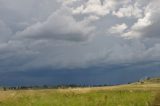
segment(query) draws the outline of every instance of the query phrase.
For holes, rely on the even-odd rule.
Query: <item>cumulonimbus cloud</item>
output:
[[[89,1],[74,0],[64,3],[64,0],[58,0],[61,5],[54,10],[55,5],[52,0],[46,0],[39,4],[37,4],[36,0],[28,0],[31,2],[27,2],[26,7],[22,7],[26,3],[17,2],[21,0],[16,0],[16,3],[12,4],[13,1],[7,0],[3,0],[3,8],[0,8],[0,20],[0,58],[2,67],[9,68],[12,64],[15,68],[21,65],[25,69],[35,67],[63,67],[67,68],[74,67],[86,67],[98,65],[103,64],[107,65],[110,64],[115,64],[132,63],[142,61],[159,60],[160,58],[159,52],[160,48],[159,43],[159,38],[160,33],[159,29],[160,25],[159,12],[160,10],[158,4],[160,0],[154,0],[150,1],[144,0],[136,0],[138,1],[130,0],[88,0]],[[33,8],[31,9],[36,11],[31,11],[27,8],[28,6]],[[89,38],[94,38],[85,43]],[[133,39],[123,39],[128,37]],[[37,9],[32,5],[36,5]],[[106,34],[106,31],[111,32]]]

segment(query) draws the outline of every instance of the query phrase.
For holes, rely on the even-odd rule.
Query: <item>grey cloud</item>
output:
[[[159,1],[155,1],[148,6],[146,10],[146,12],[150,12],[151,16],[150,17],[151,25],[150,25],[147,27],[143,29],[142,28],[142,32],[143,36],[154,37],[160,37],[160,33],[159,29],[160,25],[159,22],[160,24],[160,17],[159,19],[160,15],[160,11],[159,13],[160,9],[160,8],[158,4],[160,3],[160,1],[158,0]]]
[[[43,67],[47,66],[57,68],[76,68],[89,67],[102,65],[119,64],[131,64],[139,62],[148,61],[146,62],[153,61],[159,61],[160,59],[159,51],[160,49],[159,44],[155,44],[152,46],[148,47],[140,40],[123,40],[122,38],[114,37],[109,37],[105,38],[104,36],[99,38],[95,38],[98,39],[86,44],[80,44],[72,43],[68,44],[67,42],[65,43],[61,41],[55,42],[54,43],[48,42],[49,45],[43,46],[38,49],[37,50],[38,50],[40,54],[38,54],[36,59],[32,60],[28,65],[27,63],[25,67]],[[37,43],[33,48],[32,44],[31,48],[36,50],[37,46]],[[62,43],[59,45],[54,45],[58,43]],[[51,48],[53,49],[51,51],[50,47]]]
[[[24,64],[26,64],[35,58],[37,54],[37,53],[33,51],[35,50],[30,50],[25,47],[26,45],[23,44],[25,43],[17,42],[10,42],[12,41],[5,43],[1,43],[0,48],[0,70],[1,72],[6,71],[13,71],[18,70],[16,71],[22,70],[20,71],[24,70],[23,68]]]
[[[16,36],[21,37],[31,38],[36,39],[55,39],[62,40],[79,41],[83,41],[87,39],[88,39],[89,36],[92,36],[94,28],[93,26],[89,26],[89,25],[82,21],[76,21],[71,15],[68,11],[69,11],[68,8],[62,8],[62,10],[57,11],[52,14],[47,20],[43,22],[39,22],[26,28],[24,31],[18,32],[17,32]],[[63,10],[66,9],[65,11]]]
[[[9,40],[10,35],[11,37],[12,31],[1,19],[0,22],[0,42],[3,42]]]
[[[12,1],[10,0],[0,0],[0,19],[4,21],[13,31],[15,34],[17,31],[21,31],[23,30],[27,27],[38,22],[38,21],[42,21],[46,20],[46,19],[49,15],[55,11],[60,7],[60,3],[59,3],[55,0],[39,0],[37,3],[37,0],[29,0],[25,1],[17,0]]]
[[[141,17],[136,18],[133,16],[128,17],[126,16],[119,18],[113,14],[109,14],[104,16],[99,16],[100,12],[93,14],[93,10],[84,14],[77,14],[81,16],[81,19],[78,19],[75,14],[72,13],[72,4],[75,9],[77,6],[74,0],[69,3],[58,2],[58,4],[54,4],[53,0],[42,0],[40,3],[35,0],[31,0],[23,2],[19,0],[12,1],[8,0],[1,0],[3,6],[0,9],[0,20],[0,58],[1,70],[19,70],[37,68],[41,67],[64,68],[77,68],[97,66],[113,64],[128,64],[137,63],[142,61],[146,61],[148,62],[156,60],[156,61],[160,61],[160,54],[159,56],[160,48],[160,44],[158,39],[159,33],[159,12],[160,10],[148,7],[148,10],[154,10],[151,12],[152,16],[149,20],[154,22],[146,27],[136,25],[136,23],[139,24],[138,20],[145,19],[145,14]],[[109,34],[105,32],[111,27],[113,28],[112,32],[116,32],[116,34],[126,32],[130,32],[131,36],[135,36],[133,32],[137,32],[140,33],[141,38],[125,39],[120,36],[113,36],[114,34]],[[138,30],[134,30],[133,26],[139,26]],[[117,4],[119,2],[116,0],[112,1]],[[122,6],[117,6],[117,11]],[[148,5],[150,3],[147,1],[148,3],[144,3],[144,5]],[[142,0],[138,0],[138,2],[142,2]],[[147,22],[142,20],[145,24]],[[82,3],[79,0],[78,3]],[[97,11],[101,11],[101,7],[100,9]],[[86,1],[81,4],[88,2]],[[119,26],[112,27],[116,25]],[[101,12],[105,12],[104,10]],[[155,40],[155,36],[157,37]],[[146,11],[147,14],[147,8]]]

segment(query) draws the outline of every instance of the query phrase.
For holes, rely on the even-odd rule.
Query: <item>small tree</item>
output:
[[[3,87],[3,90],[6,91],[7,90],[6,87]]]

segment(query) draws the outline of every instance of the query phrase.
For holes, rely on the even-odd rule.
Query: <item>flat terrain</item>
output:
[[[158,95],[158,93],[160,89],[160,83],[158,82],[151,82],[147,81],[144,83],[136,83],[132,84],[115,86],[105,87],[82,88],[68,89],[56,89],[36,90],[19,90],[11,91],[13,90],[4,91],[0,90],[0,106],[160,106],[160,95]]]

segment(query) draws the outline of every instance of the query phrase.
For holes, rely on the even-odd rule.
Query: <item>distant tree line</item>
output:
[[[102,85],[82,85],[70,84],[68,85],[62,85],[50,86],[46,85],[40,86],[19,86],[13,87],[15,86],[11,87],[3,87],[3,89],[4,91],[9,90],[25,90],[40,89],[56,89],[60,88],[61,89],[71,88],[75,88],[82,87],[80,88],[87,87],[97,87],[110,86],[106,84]]]

